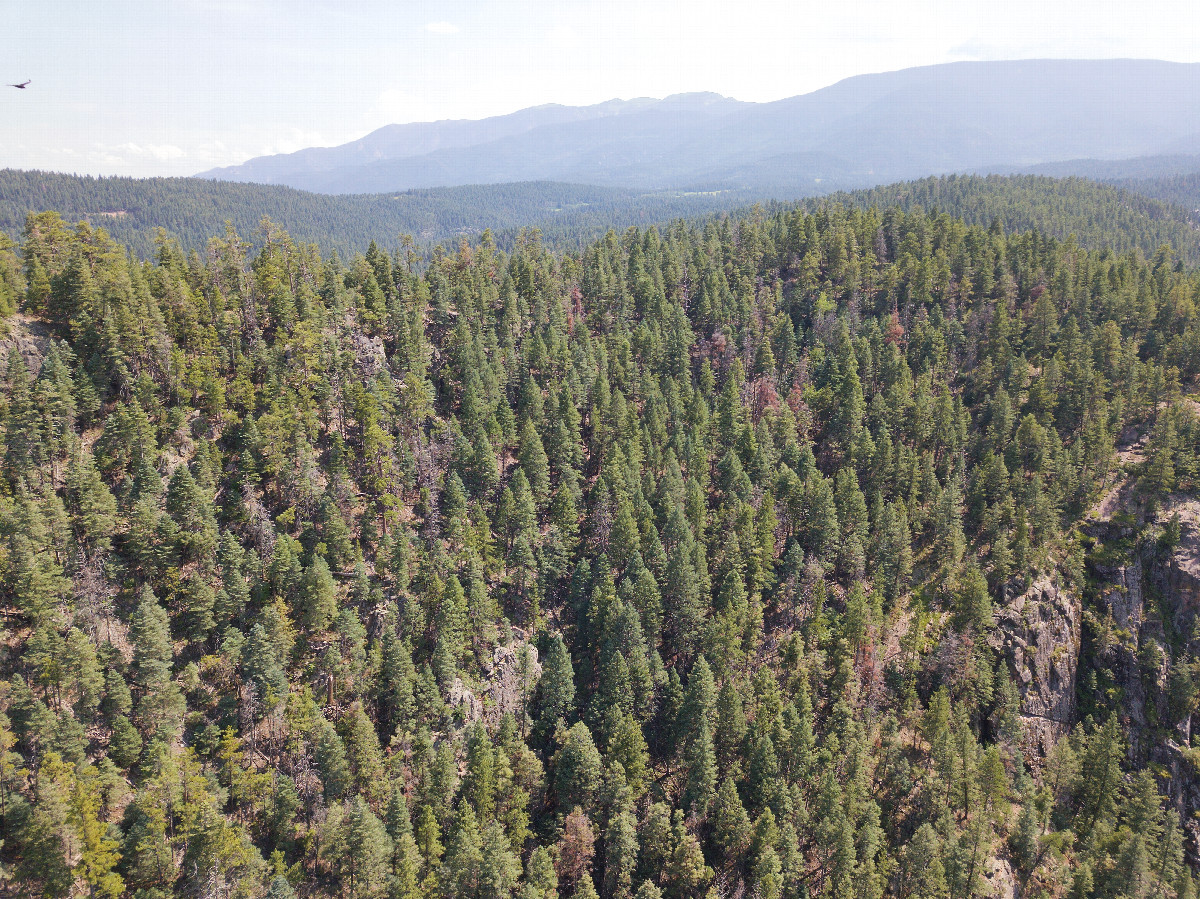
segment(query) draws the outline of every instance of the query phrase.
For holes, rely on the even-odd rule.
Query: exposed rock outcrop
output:
[[[42,322],[30,316],[21,313],[17,313],[10,316],[0,328],[0,367],[6,371],[9,356],[12,350],[16,349],[25,362],[26,366],[35,377],[39,374],[45,354],[48,349],[51,337],[50,329]],[[1,330],[6,325],[8,330]]]
[[[492,658],[484,662],[485,678],[477,690],[473,690],[457,677],[448,690],[448,702],[467,724],[484,718],[490,727],[496,727],[506,713],[520,714],[524,706],[531,698],[542,672],[536,647],[523,641],[495,647]]]
[[[489,725],[496,726],[505,713],[519,714],[530,699],[541,675],[541,668],[536,647],[524,642],[494,648],[493,665],[484,694],[486,698],[486,714]]]
[[[1158,773],[1159,784],[1175,809],[1179,810],[1187,838],[1184,843],[1191,862],[1200,862],[1200,823],[1195,814],[1200,807],[1200,775],[1195,764],[1190,721],[1175,722],[1168,707],[1170,667],[1195,632],[1200,608],[1200,499],[1174,495],[1161,502],[1125,508],[1127,514],[1092,523],[1086,531],[1097,543],[1090,560],[1090,574],[1096,592],[1087,612],[1094,637],[1088,660],[1121,692],[1121,710],[1127,726],[1130,756],[1139,767],[1151,764]],[[1158,538],[1168,531],[1174,531],[1176,539],[1168,545]]]
[[[480,719],[483,714],[483,704],[475,692],[465,685],[461,678],[456,677],[448,689],[447,704],[454,710],[464,723],[472,723]]]
[[[1101,551],[1092,555],[1091,572],[1096,590],[1095,597],[1088,611],[1096,639],[1092,651],[1096,660],[1110,673],[1124,696],[1122,707],[1132,725],[1140,731],[1148,725],[1145,692],[1138,664],[1139,653],[1146,636],[1146,619],[1143,557],[1132,527],[1111,522],[1099,522],[1088,529]]]
[[[1052,577],[1042,576],[1022,591],[1012,585],[1005,588],[1003,605],[996,609],[996,626],[989,639],[990,644],[1006,658],[1010,673],[1021,697],[1022,749],[1027,759],[1034,761],[1044,756],[1056,742],[1068,733],[1074,721],[1076,680],[1080,647],[1082,606],[1078,596],[1060,587]]]
[[[1176,526],[1178,539],[1172,548],[1165,550],[1167,557],[1151,569],[1151,582],[1164,598],[1172,617],[1172,623],[1177,633],[1190,637],[1195,629],[1196,619],[1200,611],[1200,498],[1175,495],[1160,505],[1156,514],[1156,523],[1161,529]]]

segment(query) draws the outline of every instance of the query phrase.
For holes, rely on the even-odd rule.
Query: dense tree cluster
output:
[[[411,233],[421,249],[445,240],[492,230],[497,245],[510,251],[521,227],[535,225],[548,248],[576,250],[602,237],[607,230],[727,212],[740,216],[745,205],[768,196],[782,200],[822,193],[825,183],[783,184],[769,191],[737,187],[735,181],[689,191],[654,191],[549,182],[457,186],[363,195],[322,195],[281,186],[176,178],[89,177],[46,172],[0,170],[0,231],[18,240],[28,214],[54,209],[70,221],[87,220],[146,260],[155,257],[157,228],[165,229],[185,250],[203,250],[210,236],[223,233],[227,221],[259,247],[257,226],[266,216],[299,242],[313,242],[345,256],[365,252],[372,240],[387,241]],[[1062,240],[1073,234],[1082,246],[1122,253],[1138,248],[1148,257],[1168,243],[1189,263],[1200,263],[1200,237],[1196,220],[1198,175],[1128,179],[1111,185],[1076,177],[949,175],[843,193],[809,201],[810,210],[831,202],[859,208],[896,207],[906,211],[945,212],[968,223],[986,227],[997,220],[1007,232],[1035,230]]]
[[[0,170],[0,231],[19,238],[28,214],[52,209],[72,221],[88,220],[145,259],[154,258],[156,229],[163,228],[186,250],[203,250],[210,236],[221,233],[228,221],[243,234],[252,235],[264,216],[286,229],[297,240],[319,243],[326,252],[364,253],[373,239],[391,240],[401,234],[410,234],[426,245],[464,234],[477,235],[490,227],[503,245],[522,226],[537,224],[548,241],[575,246],[603,235],[609,227],[643,226],[677,217],[698,216],[743,205],[753,199],[747,191],[723,190],[706,192],[654,191],[549,182],[474,185],[358,195],[323,195],[282,186],[179,178],[96,177],[8,169]]]
[[[1123,178],[1113,182],[1118,186],[1130,191],[1171,203],[1188,210],[1194,218],[1200,218],[1200,170],[1184,173],[1163,174],[1156,178],[1142,177]],[[1192,156],[1191,160],[1193,169],[1200,169],[1200,160]]]
[[[1200,278],[1163,252],[1114,255],[1028,233],[1011,236],[938,215],[829,207],[608,235],[579,253],[553,254],[529,231],[505,254],[488,236],[420,263],[411,251],[369,251],[346,262],[268,227],[255,254],[231,232],[188,255],[167,239],[145,264],[91,226],[33,215],[19,245],[0,245],[0,302],[10,333],[0,409],[0,594],[5,652],[0,662],[0,856],[8,882],[28,895],[454,897],[673,899],[700,896],[971,899],[1000,865],[1026,895],[1192,897],[1177,810],[1164,806],[1151,771],[1131,769],[1118,712],[1103,703],[1043,761],[1022,755],[1019,691],[989,641],[995,604],[1038,574],[1078,586],[1086,574],[1075,526],[1113,471],[1114,437],[1130,424],[1154,425],[1146,489],[1170,490],[1200,478],[1200,428],[1180,393],[1200,365]],[[1176,676],[1179,720],[1190,714],[1195,688]]]
[[[1188,263],[1200,263],[1200,226],[1196,208],[1200,207],[1199,175],[1128,179],[1106,184],[1080,177],[1053,178],[1039,175],[1003,176],[952,175],[890,185],[832,196],[833,201],[862,208],[881,207],[947,212],[969,224],[988,226],[995,220],[1011,231],[1037,230],[1062,240],[1073,234],[1083,246],[1123,253],[1136,248],[1151,256],[1163,243],[1173,245]]]

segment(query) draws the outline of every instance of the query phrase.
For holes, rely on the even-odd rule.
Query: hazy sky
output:
[[[586,104],[610,99],[709,90],[744,100],[771,100],[813,90],[854,74],[957,60],[1044,57],[1145,57],[1200,62],[1200,5],[1193,0],[1140,0],[1136,3],[1080,0],[837,0],[656,2],[651,0],[363,0],[5,0],[0,35],[0,82],[33,81],[26,91],[0,87],[0,166],[99,174],[182,175],[260,155],[348,141],[388,123],[494,115],[541,103]]]

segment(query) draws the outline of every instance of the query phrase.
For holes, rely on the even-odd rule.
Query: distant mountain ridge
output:
[[[201,173],[203,178],[281,184],[322,193],[359,193],[445,186],[545,180],[641,189],[751,189],[783,198],[952,172],[1027,168],[1071,160],[1078,162],[1186,154],[1200,147],[1200,65],[1146,60],[1021,60],[993,62],[962,62],[853,77],[814,92],[769,103],[747,103],[711,94],[683,94],[662,99],[615,100],[586,107],[540,106],[493,118],[387,126],[346,145],[254,159],[240,165]]]
[[[616,99],[584,107],[547,104],[479,120],[446,120],[384,126],[355,141],[335,147],[313,147],[287,154],[258,157],[240,165],[213,169],[198,176],[220,180],[301,186],[288,179],[303,179],[357,167],[365,167],[384,160],[406,159],[486,144],[525,134],[539,129],[639,113],[654,109],[667,113],[726,112],[734,107],[750,105],[713,93],[675,94],[664,99],[642,98],[627,100]]]

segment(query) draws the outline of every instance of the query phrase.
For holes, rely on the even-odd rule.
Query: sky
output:
[[[581,104],[703,90],[760,103],[807,92],[856,74],[970,59],[1135,57],[1200,62],[1200,5],[1192,0],[1140,0],[1136,3],[1087,0],[791,0],[785,3],[762,0],[340,0],[5,0],[0,35],[0,82],[32,81],[26,90],[0,87],[0,166],[94,174],[187,175],[257,156],[348,142],[388,123],[486,117],[544,103]]]

